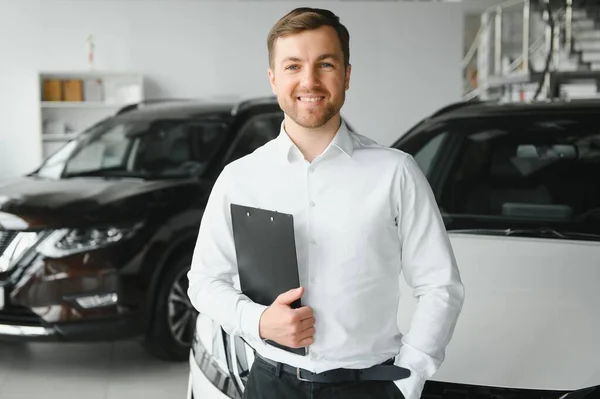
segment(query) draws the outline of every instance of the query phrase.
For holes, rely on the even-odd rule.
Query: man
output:
[[[285,116],[279,137],[247,156],[228,165],[215,183],[202,220],[189,278],[189,297],[196,308],[222,325],[228,333],[243,336],[258,353],[243,397],[288,399],[303,398],[419,398],[425,381],[439,368],[463,304],[464,291],[445,229],[429,185],[410,155],[381,146],[363,136],[350,132],[339,115],[350,83],[349,33],[332,12],[302,7],[291,12],[275,24],[268,37],[270,83]],[[254,303],[233,286],[233,278],[237,273],[230,209],[232,203],[293,214],[301,287],[282,294],[268,307]],[[399,296],[399,276],[402,271],[418,302],[409,331],[403,336],[397,324]],[[296,355],[267,344],[265,340],[296,348],[309,348],[306,356]],[[394,377],[394,370],[411,370],[408,378]],[[300,297],[304,306],[293,310],[289,305]]]

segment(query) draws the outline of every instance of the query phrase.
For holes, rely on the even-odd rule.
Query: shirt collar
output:
[[[277,138],[278,143],[277,150],[286,162],[291,162],[297,159],[302,159],[302,153],[289,137],[284,128],[284,122],[282,122],[279,135]],[[331,147],[335,147],[351,158],[354,151],[354,143],[346,124],[342,121],[341,125],[329,146],[325,150],[323,153],[326,153]]]

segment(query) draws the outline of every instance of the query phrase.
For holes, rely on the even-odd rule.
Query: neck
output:
[[[302,153],[305,159],[310,163],[327,148],[335,136],[341,124],[341,118],[339,114],[332,118],[324,125],[315,129],[301,127],[297,124],[286,115],[284,121],[284,129],[290,138]]]

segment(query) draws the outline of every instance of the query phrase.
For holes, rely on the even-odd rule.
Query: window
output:
[[[251,153],[268,142],[275,138],[279,135],[283,118],[283,113],[279,113],[264,114],[253,117],[243,125],[233,145],[231,154],[229,158],[229,162],[233,161]]]
[[[580,229],[582,223],[594,217],[599,222],[600,192],[600,130],[592,127],[598,124],[576,119],[549,121],[532,120],[509,124],[500,122],[481,124],[473,131],[463,135],[464,139],[461,149],[450,166],[449,175],[437,194],[441,207],[453,218],[469,219],[471,224],[463,227],[474,227],[477,221],[535,221],[540,227],[556,223],[571,223],[573,228]],[[599,231],[597,222],[595,229]]]
[[[72,152],[74,151],[78,144],[78,140],[72,140],[68,142],[56,152],[49,157],[47,159],[38,170],[37,175],[41,177],[52,179],[59,179],[65,167],[65,165]]]
[[[419,150],[414,154],[414,158],[416,162],[424,174],[428,177],[432,166],[438,155],[440,153],[441,145],[448,134],[445,132],[436,135],[432,138]]]
[[[124,164],[124,158],[127,150],[130,144],[126,137],[127,132],[131,129],[131,125],[124,124],[120,124],[111,127],[103,134],[92,140],[79,150],[67,165],[65,172],[69,174],[80,173],[86,171],[114,168]]]
[[[223,122],[213,120],[159,120],[153,121],[112,122],[103,126],[101,130],[82,141],[80,146],[73,152],[66,164],[64,177],[81,176],[158,177],[187,177],[200,174],[207,168],[225,138]]]
[[[206,169],[216,152],[225,137],[223,124],[217,121],[187,120],[189,121],[162,121],[155,123],[150,132],[139,137],[136,150],[132,153],[135,160],[133,169],[153,175],[159,175],[164,176],[197,174]]]

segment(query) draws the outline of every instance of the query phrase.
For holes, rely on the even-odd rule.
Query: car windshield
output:
[[[224,138],[224,123],[216,120],[167,120],[149,121],[112,119],[94,126],[74,140],[69,142],[46,160],[36,174],[41,177],[55,179],[88,176],[113,177],[162,178],[184,178],[201,174],[206,169]]]
[[[586,238],[598,240],[600,236],[600,134],[595,116],[584,115],[566,116],[541,115],[534,117],[488,118],[449,121],[434,127],[420,147],[411,153],[432,184],[440,207],[450,229],[478,231],[488,233],[494,229],[505,235],[535,235],[559,238]]]

